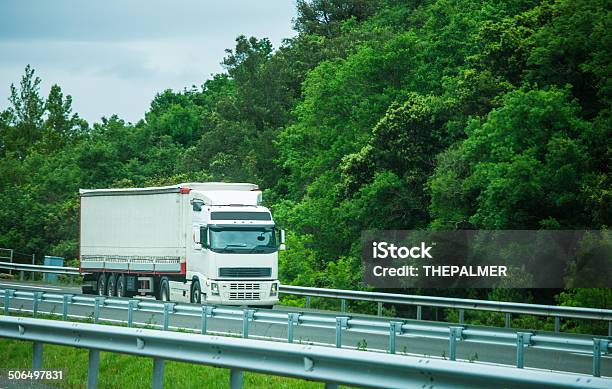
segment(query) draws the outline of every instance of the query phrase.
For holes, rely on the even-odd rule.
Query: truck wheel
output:
[[[192,303],[201,304],[202,298],[201,290],[199,281],[198,280],[194,280],[191,287],[191,291],[190,302]]]
[[[170,294],[168,278],[166,277],[162,277],[159,283],[159,291],[157,296],[158,300],[170,302]]]
[[[117,297],[130,297],[127,291],[127,287],[125,277],[124,275],[118,275],[116,279],[116,293]]]
[[[105,273],[100,273],[98,277],[97,286],[97,291],[99,296],[106,296],[107,290],[107,278]]]
[[[112,297],[116,296],[116,284],[117,276],[114,274],[109,274],[107,284],[107,295],[108,297]]]

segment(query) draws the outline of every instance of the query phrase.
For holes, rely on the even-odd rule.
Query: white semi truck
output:
[[[284,232],[276,227],[269,210],[261,205],[262,194],[257,185],[245,183],[186,183],[172,186],[141,188],[80,190],[80,225],[79,240],[80,268],[84,276],[83,292],[109,296],[130,297],[136,295],[154,295],[158,300],[235,305],[273,306],[278,300],[278,250],[284,248]]]

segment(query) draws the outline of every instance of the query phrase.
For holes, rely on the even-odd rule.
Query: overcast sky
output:
[[[201,85],[210,75],[223,70],[220,64],[226,48],[233,48],[237,35],[268,37],[277,49],[283,38],[294,36],[291,20],[295,17],[295,0],[93,0],[0,0],[0,110],[8,106],[9,87],[11,83],[18,84],[26,65],[31,64],[42,81],[42,94],[46,96],[52,84],[58,83],[64,92],[73,96],[73,110],[91,123],[114,113],[128,121],[135,122],[142,118],[155,94],[169,88],[177,90],[194,85]]]

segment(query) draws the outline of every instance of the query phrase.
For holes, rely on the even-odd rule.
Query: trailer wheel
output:
[[[98,277],[97,284],[97,291],[99,296],[106,296],[107,290],[107,278],[105,273],[100,273]]]
[[[193,303],[201,304],[202,298],[201,290],[199,281],[195,279],[192,283],[191,290],[190,302]]]
[[[170,302],[170,294],[168,278],[166,277],[162,277],[159,283],[159,288],[158,297],[157,295],[158,300]]]
[[[128,295],[126,281],[125,276],[121,274],[118,274],[116,280],[116,296],[119,297],[132,297]]]
[[[117,275],[113,273],[112,273],[108,275],[107,286],[107,295],[108,297],[112,297],[116,296],[116,285]]]

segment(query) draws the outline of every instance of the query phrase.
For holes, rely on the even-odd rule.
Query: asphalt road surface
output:
[[[592,374],[592,355],[530,348],[525,349],[525,368]],[[476,363],[490,363],[508,365],[516,365],[516,347],[512,346],[459,341],[457,345],[457,359],[472,361]],[[397,336],[396,347],[397,353],[429,357],[448,358],[448,339],[435,339],[403,334]],[[383,351],[389,348],[388,334],[359,332],[349,329],[342,332],[342,346],[375,351]],[[335,329],[300,325],[294,327],[294,342],[321,344],[335,346]],[[249,338],[287,341],[287,325],[254,321],[249,323]],[[12,281],[0,281],[0,288],[61,293],[80,294],[80,287],[34,284],[10,280]],[[208,331],[234,336],[242,336],[242,320],[225,319],[212,317],[208,319]],[[193,330],[200,331],[201,317],[181,315],[170,315],[169,325],[171,329]],[[133,318],[136,325],[162,326],[163,315],[135,310]],[[111,321],[127,321],[127,309],[105,308],[100,309],[100,322]],[[84,318],[93,317],[93,307],[70,305],[69,314]],[[601,375],[607,377],[612,377],[612,355],[601,355]],[[25,312],[32,310],[32,301],[11,299],[11,309],[19,309]],[[38,304],[40,313],[49,312],[62,313],[62,305],[42,302]],[[274,309],[291,310],[287,307],[275,307]],[[339,317],[347,313],[338,313]]]

